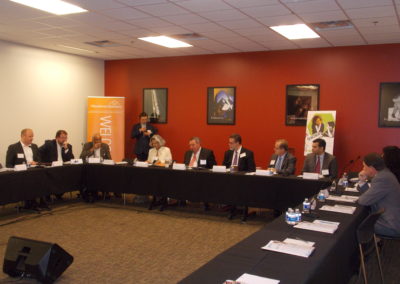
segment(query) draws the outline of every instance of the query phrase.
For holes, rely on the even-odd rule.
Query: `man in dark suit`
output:
[[[132,129],[131,134],[131,138],[136,140],[134,152],[136,156],[139,161],[147,161],[150,147],[150,138],[155,134],[157,134],[157,129],[148,122],[148,115],[143,111],[139,116],[139,123],[135,124]]]
[[[288,143],[286,140],[282,139],[278,139],[275,143],[274,151],[276,152],[271,156],[271,157],[268,168],[272,171],[286,176],[289,175],[293,175],[295,172],[296,158],[292,154],[288,152]]]
[[[40,153],[42,162],[48,163],[52,163],[54,161],[60,161],[65,162],[69,161],[74,158],[72,149],[72,145],[67,142],[68,136],[67,132],[64,130],[57,130],[55,139],[51,140],[46,140],[44,144],[39,148]]]
[[[326,177],[329,177],[333,179],[337,177],[338,173],[338,169],[337,162],[335,156],[325,152],[326,144],[325,140],[319,138],[314,140],[313,139],[312,148],[312,153],[308,154],[305,159],[302,172],[312,172],[316,173],[321,174]]]
[[[68,133],[64,130],[57,130],[55,139],[51,140],[46,140],[44,144],[39,148],[41,159],[42,162],[47,163],[51,163],[55,161],[67,162],[74,158],[72,150],[72,145],[67,142],[68,137]],[[62,194],[54,194],[58,200],[62,200]],[[46,197],[49,199],[51,196]]]
[[[256,171],[256,167],[254,159],[254,155],[253,152],[243,147],[242,146],[242,140],[240,134],[231,134],[229,138],[228,144],[230,149],[225,152],[223,163],[227,168],[233,168],[235,172],[236,170],[241,171],[252,172]],[[230,213],[227,219],[232,219],[236,214],[236,207],[234,204],[231,208]],[[244,223],[247,219],[248,213],[248,208],[246,205],[243,212],[242,220]]]
[[[12,168],[16,165],[23,164],[27,164],[28,166],[37,165],[41,161],[40,154],[39,150],[37,145],[32,143],[33,142],[34,134],[32,130],[27,128],[21,131],[21,137],[20,141],[16,143],[9,146],[7,151],[6,158],[6,168]],[[45,198],[40,198],[39,204],[34,200],[29,200],[25,201],[24,208],[29,210],[40,211],[40,209],[50,210],[50,209],[44,199]]]
[[[217,164],[215,158],[213,151],[209,149],[201,147],[201,142],[199,137],[192,137],[189,141],[189,146],[190,150],[186,151],[185,155],[184,156],[184,164],[190,167],[206,168],[210,169],[215,165]]]
[[[110,149],[108,145],[104,143],[102,143],[102,139],[101,134],[98,133],[94,134],[92,138],[92,142],[88,142],[84,144],[82,152],[80,156],[81,159],[85,160],[92,157],[94,158],[107,159],[111,159]]]
[[[223,164],[228,168],[234,167],[234,170],[250,172],[254,172],[256,169],[253,152],[243,147],[242,146],[242,140],[240,135],[236,134],[232,134],[229,138],[228,144],[230,149],[225,152],[224,157]]]
[[[377,153],[370,153],[363,158],[363,170],[368,176],[372,178],[370,188],[359,197],[358,202],[360,205],[369,206],[374,213],[380,209],[384,209],[384,211],[375,224],[374,229],[376,234],[391,237],[400,237],[400,189],[400,185],[395,176],[385,165],[383,158]]]
[[[209,149],[201,147],[201,141],[199,137],[192,137],[189,141],[189,150],[184,155],[184,165],[194,168],[204,168],[211,169],[215,165],[217,165],[213,151]],[[209,210],[209,205],[206,201],[204,204],[204,210]],[[187,203],[184,201],[179,202],[183,205]]]

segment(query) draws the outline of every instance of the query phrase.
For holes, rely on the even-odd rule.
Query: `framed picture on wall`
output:
[[[143,111],[147,113],[149,117],[150,122],[155,123],[167,123],[167,117],[168,95],[168,88],[143,88]]]
[[[286,125],[291,126],[305,126],[306,124],[308,111],[312,111],[319,110],[319,98],[320,84],[301,84],[299,85],[286,85],[286,114],[285,119]]]
[[[381,83],[380,86],[379,112],[379,127],[400,127],[400,82],[389,82],[387,83]]]
[[[207,90],[207,123],[215,125],[235,125],[236,98],[236,87],[209,87]]]

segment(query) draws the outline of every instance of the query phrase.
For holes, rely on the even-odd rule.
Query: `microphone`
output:
[[[359,156],[358,156],[354,159],[350,160],[343,168],[342,173],[343,176],[343,173],[347,172],[347,170],[349,170],[353,164],[361,158],[360,154]]]

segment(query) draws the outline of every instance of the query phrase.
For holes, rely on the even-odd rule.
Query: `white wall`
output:
[[[104,61],[82,57],[0,41],[0,162],[4,165],[5,158],[8,145],[19,141],[21,128],[32,128],[34,132],[34,143],[41,147],[45,139],[53,139],[58,128],[68,131],[69,141],[72,145],[75,156],[79,155],[81,151],[81,143],[85,141],[86,135],[86,97],[91,96],[104,96]]]

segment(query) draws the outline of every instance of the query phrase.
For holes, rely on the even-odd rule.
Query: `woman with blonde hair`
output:
[[[152,147],[149,151],[149,153],[147,162],[158,166],[164,166],[167,164],[171,164],[172,162],[172,156],[171,152],[169,148],[165,146],[166,141],[159,135],[156,134],[151,137],[150,142],[150,147]]]

